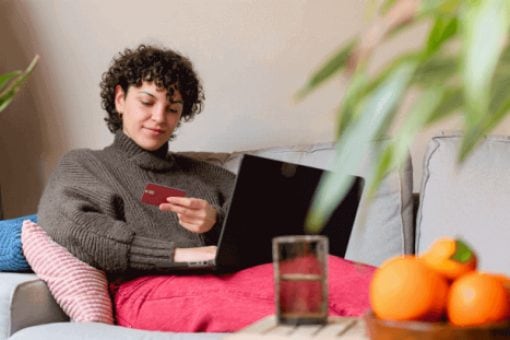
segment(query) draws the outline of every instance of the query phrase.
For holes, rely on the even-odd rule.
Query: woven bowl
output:
[[[452,325],[446,322],[399,321],[390,321],[378,319],[372,312],[368,312],[364,317],[369,337],[373,340],[406,339],[432,339],[436,340],[449,339],[475,340],[486,339],[510,339],[510,321],[490,325],[462,327]]]

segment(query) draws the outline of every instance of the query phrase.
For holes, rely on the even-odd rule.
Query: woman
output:
[[[215,256],[216,244],[235,176],[222,168],[168,152],[168,145],[181,121],[188,121],[201,111],[204,98],[202,87],[190,61],[172,50],[141,45],[135,50],[127,49],[114,59],[108,71],[103,74],[101,85],[102,106],[108,112],[105,120],[110,131],[115,134],[113,143],[102,150],[74,150],[65,155],[50,179],[40,201],[38,215],[40,224],[54,240],[64,246],[79,259],[105,271],[111,278],[125,275],[168,270],[173,262],[210,259]],[[158,207],[145,204],[140,201],[145,185],[152,182],[184,190],[187,197],[170,197]]]
[[[114,60],[110,68],[104,75],[101,83],[103,107],[108,113],[106,120],[108,127],[115,135],[113,143],[102,150],[74,150],[65,155],[49,180],[40,202],[38,213],[39,223],[52,238],[81,260],[106,272],[110,281],[114,280],[110,286],[117,324],[127,327],[180,332],[201,331],[224,332],[235,331],[275,311],[273,288],[273,270],[271,264],[263,264],[233,273],[218,275],[169,275],[173,261],[206,260],[215,256],[215,246],[234,182],[234,175],[222,168],[168,152],[168,144],[180,122],[190,120],[200,112],[204,98],[202,88],[189,60],[172,51],[146,46],[141,46],[134,50],[127,49]],[[170,197],[158,207],[140,202],[146,184],[152,182],[181,189],[186,192],[187,197]],[[367,290],[367,275],[355,268],[355,277],[344,275],[352,265],[338,258],[330,260],[329,274],[349,281],[348,293],[352,294],[351,285]],[[334,302],[333,306],[341,306],[340,310],[330,309],[334,315],[343,315],[350,305]],[[338,285],[333,283],[331,292],[346,292]],[[365,304],[354,303],[355,311],[364,310]]]

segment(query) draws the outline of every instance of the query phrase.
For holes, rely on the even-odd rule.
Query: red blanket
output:
[[[215,275],[189,275],[185,276],[175,275],[146,276],[122,283],[115,290],[113,298],[117,323],[123,326],[141,329],[182,332],[234,332],[268,315],[275,314],[273,268],[272,264],[263,264],[231,274]],[[329,314],[340,316],[359,316],[369,308],[368,287],[375,267],[355,263],[333,256],[329,256]]]

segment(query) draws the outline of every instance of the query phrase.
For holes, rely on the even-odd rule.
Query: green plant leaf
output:
[[[509,96],[510,80],[510,46],[507,46],[503,52],[500,59],[498,64],[494,75],[494,79],[491,88],[491,101],[489,107],[489,114],[491,114],[500,108],[503,102],[505,102]]]
[[[435,19],[434,25],[430,31],[427,39],[426,48],[426,56],[432,55],[442,46],[458,33],[458,18],[454,16],[452,17],[446,17],[442,16]]]
[[[461,21],[463,37],[463,59],[462,68],[466,106],[466,124],[471,130],[477,124],[481,116],[485,114],[489,106],[491,81],[508,33],[508,28],[510,20],[510,2],[506,0],[485,0],[483,1],[468,1],[464,3],[466,9]]]
[[[347,43],[328,60],[324,64],[321,68],[316,71],[311,77],[308,83],[297,93],[296,98],[301,99],[308,95],[312,91],[314,90],[332,76],[341,71],[345,67],[348,60],[354,47],[358,41],[354,39]]]
[[[451,86],[445,88],[445,92],[440,103],[430,118],[428,124],[432,124],[450,115],[459,111],[463,106],[463,89],[459,86],[455,87]]]
[[[2,112],[12,101],[14,97],[14,94],[10,93],[9,93],[2,97],[0,97],[0,112]]]
[[[497,126],[501,121],[501,120],[507,116],[510,110],[510,98],[506,98],[504,102],[502,102],[498,109],[492,114],[488,116],[487,117],[484,124],[483,123],[484,129],[483,134],[486,134]]]
[[[474,148],[480,141],[483,135],[482,130],[481,124],[481,120],[478,124],[473,124],[472,126],[464,128],[464,132],[459,150],[458,158],[458,162],[461,163],[464,161]]]
[[[337,136],[341,135],[346,127],[348,127],[351,120],[355,119],[359,114],[361,104],[366,97],[368,93],[370,93],[389,77],[392,72],[393,72],[403,64],[410,62],[415,63],[418,58],[418,54],[414,53],[405,54],[392,62],[379,72],[378,76],[374,77],[371,81],[364,66],[358,67],[346,89],[342,102],[337,114],[339,118],[338,132]]]
[[[328,79],[345,69],[345,68],[350,62],[355,74],[359,69],[364,68],[366,60],[357,60],[353,61],[353,58],[356,59],[355,50],[359,44],[359,38],[354,38],[342,45],[342,47],[316,71],[313,73],[308,82],[303,88],[299,90],[295,96],[295,100],[301,100],[315,90]],[[406,21],[394,27],[392,27],[381,37],[381,41],[376,43],[376,45],[386,40],[391,38],[410,25],[415,24],[420,21],[417,17],[415,20]],[[365,56],[367,60],[371,54],[371,50],[369,48],[368,53],[369,54]],[[389,1],[388,4],[393,2],[395,1]],[[342,118],[345,115],[341,115]]]
[[[369,89],[369,79],[364,69],[360,68],[353,76],[346,90],[340,107],[337,113],[338,118],[337,136],[341,135],[345,129],[345,128],[349,126],[351,121],[356,118],[357,114],[356,108]]]
[[[498,63],[492,84],[491,91],[492,96],[489,108],[485,114],[479,116],[477,122],[466,125],[461,145],[458,156],[458,161],[463,162],[484,137],[492,131],[508,114],[510,110],[510,98],[508,90],[510,83],[510,58],[507,46]]]
[[[369,195],[372,196],[384,178],[390,170],[401,166],[407,158],[410,147],[417,133],[424,127],[432,121],[436,111],[443,99],[446,91],[442,86],[434,86],[425,90],[421,96],[417,100],[407,115],[407,118],[390,143],[385,147],[376,163],[371,180],[367,184],[369,187]]]
[[[454,260],[460,263],[466,263],[470,262],[473,258],[474,254],[470,247],[460,239],[456,239],[455,242],[455,251],[450,257],[450,259]]]
[[[365,100],[359,116],[349,124],[349,128],[345,128],[337,143],[337,152],[332,171],[322,177],[314,197],[311,208],[307,216],[306,227],[308,231],[317,232],[323,226],[346,193],[353,179],[349,174],[351,170],[358,168],[371,143],[387,123],[389,117],[393,115],[396,107],[416,68],[416,62],[407,62],[402,64],[392,72],[388,76]]]
[[[445,86],[449,84],[455,83],[455,78],[458,70],[457,61],[458,59],[452,56],[447,56],[438,55],[434,56],[430,56],[421,62],[413,78],[413,83],[421,87],[426,87],[433,85],[441,84]]]
[[[490,115],[489,109],[491,101],[491,87],[498,64],[507,37],[510,20],[510,3],[505,0],[466,1],[466,10],[462,20],[464,45],[463,66],[465,106],[465,132],[462,139],[458,159],[461,163],[478,143],[486,130],[486,116]]]
[[[505,100],[496,111],[488,115],[482,117],[479,123],[467,129],[464,133],[460,149],[458,158],[459,162],[463,162],[469,155],[482,139],[484,137],[501,122],[503,118],[505,118],[510,110],[510,98],[506,98]]]
[[[368,188],[368,196],[370,200],[373,197],[381,182],[388,172],[395,166],[396,162],[396,152],[398,141],[394,141],[387,144],[383,149],[383,150],[377,153],[374,170],[366,184]]]
[[[10,81],[21,74],[21,71],[17,70],[19,71],[14,71],[10,72],[0,75],[0,93],[2,90],[9,82]]]
[[[15,95],[21,87],[33,70],[38,61],[39,57],[37,54],[29,65],[24,71],[20,73],[5,86],[0,92],[0,112],[2,112],[12,101]]]
[[[452,15],[456,15],[463,0],[425,0],[421,2],[421,9],[420,11],[425,13],[434,17],[439,17]]]
[[[464,136],[458,155],[460,162],[469,154],[486,133],[490,132],[510,111],[510,45],[508,40],[510,23],[510,0],[390,0],[382,0],[380,10],[383,16],[376,18],[377,22],[358,37],[359,44],[345,58],[350,70],[354,70],[338,112],[338,128],[337,155],[333,172],[326,174],[320,184],[308,216],[307,228],[317,231],[342,198],[349,185],[346,181],[348,169],[355,171],[370,141],[382,135],[392,123],[399,102],[391,102],[387,89],[396,84],[396,75],[404,69],[404,65],[413,65],[413,71],[404,88],[394,93],[399,99],[418,90],[418,99],[412,109],[404,112],[404,125],[397,130],[394,140],[378,151],[375,168],[370,178],[369,187],[376,186],[390,169],[401,164],[414,137],[422,129],[452,114],[464,114]],[[408,32],[410,27],[417,24],[426,24],[430,29],[418,52],[400,52],[390,59],[389,66],[374,76],[369,74],[371,57],[383,43],[400,32]]]

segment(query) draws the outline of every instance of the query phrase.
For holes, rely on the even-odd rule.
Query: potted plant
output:
[[[403,116],[403,123],[392,136],[389,143],[377,150],[377,164],[367,184],[373,193],[389,170],[402,164],[415,137],[422,129],[452,115],[460,115],[463,119],[463,138],[458,156],[459,163],[464,160],[482,138],[501,122],[510,110],[510,92],[508,86],[510,79],[510,48],[508,37],[510,22],[510,0],[385,0],[380,2],[378,13],[368,29],[346,43],[312,75],[309,81],[297,96],[302,98],[332,77],[341,74],[347,85],[338,111],[337,164],[332,172],[323,177],[309,213],[307,225],[310,230],[318,231],[345,193],[350,184],[346,169],[359,164],[370,143],[387,134],[393,128],[398,115]],[[427,34],[417,49],[398,53],[379,70],[372,72],[369,66],[372,57],[380,46],[395,36],[419,24],[427,26]],[[399,110],[404,98],[411,92],[417,95],[411,108],[405,111]]]
[[[18,70],[12,71],[4,74],[0,74],[0,112],[4,111],[7,107],[12,101],[15,95],[19,90],[30,74],[37,63],[39,57],[37,54],[29,65],[24,71]]]
[[[25,82],[31,73],[38,61],[39,57],[37,54],[25,70],[17,70],[2,74],[0,74],[0,112],[4,111],[12,101],[14,97],[21,87]],[[0,219],[3,219],[3,214],[1,202],[0,198]]]

